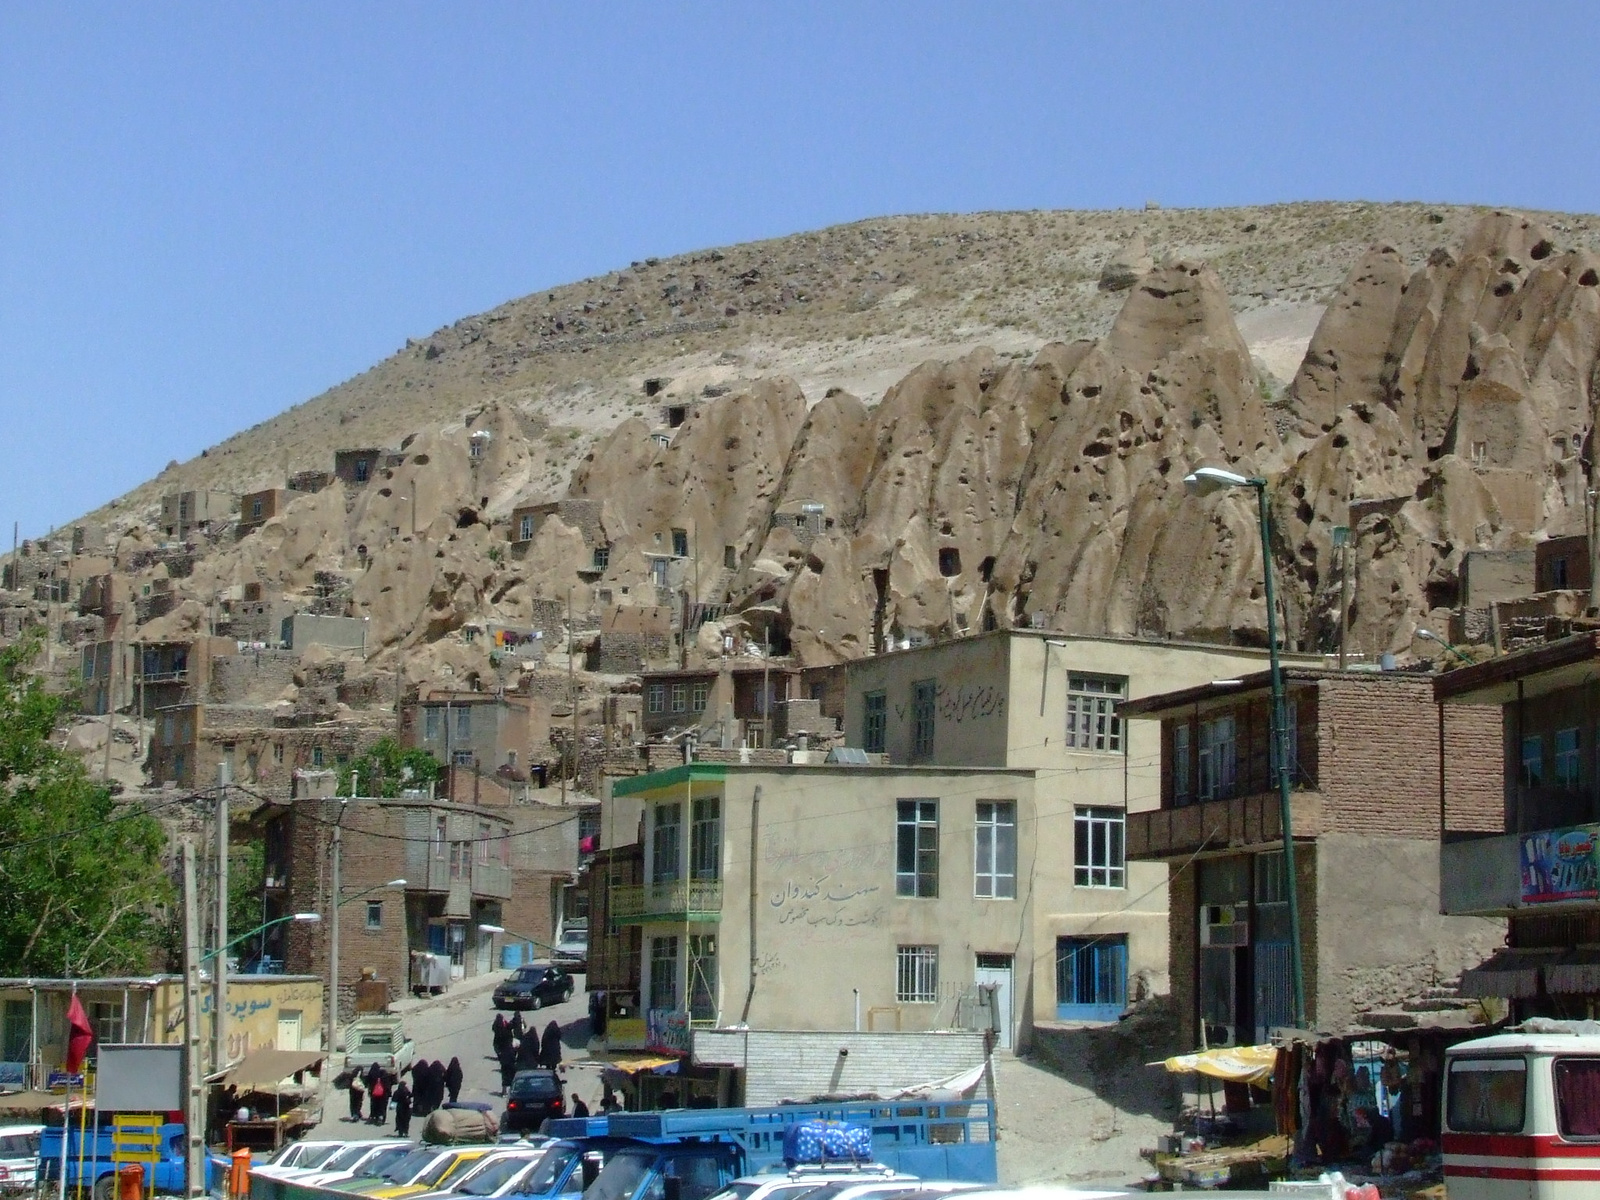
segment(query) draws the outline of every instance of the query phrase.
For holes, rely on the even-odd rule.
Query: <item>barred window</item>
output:
[[[911,755],[913,762],[933,757],[936,720],[936,680],[928,679],[913,682],[911,706],[912,728],[912,742]]]
[[[1236,756],[1236,739],[1234,718],[1231,714],[1203,721],[1200,726],[1199,763],[1199,799],[1206,800],[1226,798],[1233,794],[1235,782]]]
[[[896,1001],[902,1003],[936,1003],[938,996],[938,947],[927,945],[897,946],[896,957]]]
[[[1070,748],[1107,752],[1120,752],[1122,748],[1121,733],[1121,719],[1115,711],[1117,703],[1126,696],[1127,679],[1123,677],[1068,673],[1066,744]]]

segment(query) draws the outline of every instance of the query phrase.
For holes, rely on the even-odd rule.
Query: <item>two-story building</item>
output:
[[[642,729],[647,738],[689,729],[716,730],[711,743],[731,747],[764,745],[776,707],[791,698],[800,674],[791,665],[746,661],[735,664],[718,663],[695,669],[646,671],[642,673]]]
[[[1496,793],[1492,820],[1464,823],[1450,813],[1440,851],[1440,904],[1447,914],[1509,919],[1507,945],[1463,976],[1463,992],[1510,1001],[1516,1016],[1595,1017],[1600,1000],[1600,739],[1600,633],[1590,631],[1439,674],[1433,693],[1446,717],[1469,706],[1490,705],[1501,754],[1494,758]]]
[[[1122,701],[1260,670],[1268,662],[1265,650],[1008,629],[867,658],[847,664],[844,704],[845,742],[896,764],[1034,769],[1038,773],[1035,798],[1040,856],[1051,864],[1027,897],[1032,908],[1031,939],[1016,952],[1030,972],[1033,1020],[1112,1021],[1131,1000],[1168,990],[1167,868],[1159,863],[1127,862],[1125,822],[1159,804],[1160,739],[1154,726],[1127,725],[1117,709]]]
[[[477,929],[480,924],[503,924],[503,907],[512,898],[512,822],[507,812],[415,797],[398,799],[338,798],[323,795],[271,806],[258,813],[265,854],[264,910],[268,919],[296,912],[321,912],[321,923],[286,922],[268,949],[291,973],[328,975],[333,910],[338,914],[341,953],[338,984],[342,1015],[351,1013],[355,986],[366,971],[388,984],[391,997],[404,996],[411,984],[411,951],[449,955],[457,979],[495,970],[493,935]],[[331,889],[330,857],[336,829],[339,836],[341,890],[335,905]]]
[[[550,702],[536,697],[479,692],[433,691],[405,707],[402,714],[402,739],[407,746],[429,750],[440,763],[490,775],[500,772],[524,781],[531,765],[544,762],[549,754]]]
[[[1290,817],[1295,850],[1307,1019],[1313,1028],[1342,1033],[1364,1012],[1400,1004],[1456,977],[1502,939],[1499,921],[1440,915],[1438,850],[1442,828],[1497,828],[1500,761],[1497,714],[1482,708],[1436,709],[1430,677],[1406,672],[1340,671],[1291,666],[1284,669],[1292,791]],[[1184,1040],[1212,1045],[1261,1042],[1272,1028],[1293,1023],[1291,944],[1280,803],[1271,726],[1270,673],[1260,671],[1129,701],[1120,710],[1134,725],[1159,730],[1159,805],[1128,816],[1128,857],[1169,870],[1171,987]]]
[[[163,495],[161,503],[161,528],[167,538],[185,542],[192,534],[208,531],[214,525],[225,523],[234,513],[236,498],[232,493],[204,490],[193,490]]]

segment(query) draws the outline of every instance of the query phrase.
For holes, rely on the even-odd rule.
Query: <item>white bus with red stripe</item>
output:
[[[1558,1032],[1563,1022],[1538,1022],[1539,1032],[1512,1032],[1457,1044],[1446,1051],[1442,1147],[1449,1200],[1593,1200],[1600,1195],[1600,1038],[1593,1023],[1581,1022],[1586,1032]]]

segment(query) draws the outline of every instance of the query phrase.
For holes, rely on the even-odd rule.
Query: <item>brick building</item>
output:
[[[499,775],[507,782],[527,783],[531,765],[545,762],[549,755],[550,703],[539,697],[488,693],[431,691],[416,702],[403,707],[401,738],[405,745],[429,750],[442,764],[485,775]]]
[[[1293,820],[1308,1023],[1319,1030],[1344,1031],[1363,1013],[1402,1003],[1456,977],[1503,937],[1499,921],[1439,915],[1438,851],[1442,828],[1499,828],[1500,745],[1497,712],[1481,707],[1439,711],[1426,676],[1289,667],[1284,672],[1290,733]],[[1271,740],[1269,673],[1260,672],[1124,703],[1123,716],[1160,721],[1160,806],[1127,816],[1127,856],[1133,860],[1169,863],[1170,987],[1185,1042],[1214,1045],[1257,1042],[1292,1016],[1292,983],[1279,799]]]
[[[238,524],[240,536],[281,515],[290,503],[304,494],[289,488],[271,488],[243,495],[241,500]]]
[[[778,706],[795,695],[800,673],[786,663],[744,662],[737,665],[717,664],[698,669],[650,671],[642,673],[643,709],[643,733],[648,737],[698,727],[720,733],[712,741],[725,747],[760,746]]]
[[[1468,706],[1489,705],[1502,755],[1495,759],[1497,794],[1492,821],[1462,823],[1452,812],[1440,851],[1441,905],[1446,913],[1509,919],[1507,946],[1470,970],[1462,981],[1464,993],[1509,1001],[1518,1019],[1537,1016],[1591,1018],[1600,1006],[1600,819],[1600,635],[1590,631],[1443,673],[1434,682],[1434,693],[1446,717]]]

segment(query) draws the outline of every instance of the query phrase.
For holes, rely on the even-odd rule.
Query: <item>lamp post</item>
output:
[[[1289,921],[1293,991],[1293,1023],[1298,1028],[1304,1028],[1307,1022],[1295,852],[1292,831],[1291,790],[1285,696],[1277,639],[1267,480],[1214,467],[1199,467],[1183,479],[1189,493],[1201,498],[1227,488],[1250,488],[1256,492],[1263,563],[1270,673],[1273,745],[1276,749],[1276,768]]]
[[[278,917],[265,922],[231,940],[223,946],[212,950],[202,956],[200,961],[204,962],[221,954],[228,949],[255,936],[276,925],[291,922],[320,922],[323,914],[316,912],[299,912]]]
[[[477,927],[478,931],[492,935],[506,935],[518,941],[524,941],[549,951],[553,955],[557,951],[556,947],[540,939],[524,934],[508,930],[503,926],[487,923],[479,923]]]
[[[1454,655],[1462,662],[1468,665],[1473,665],[1472,659],[1440,635],[1431,630],[1424,628],[1418,628],[1415,635],[1422,640],[1432,641]]]

